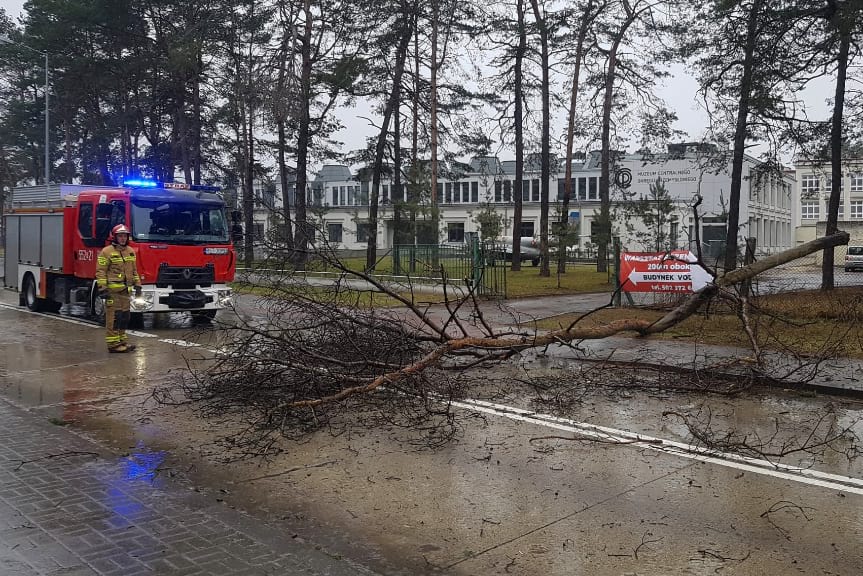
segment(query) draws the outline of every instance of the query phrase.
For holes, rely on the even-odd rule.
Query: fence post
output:
[[[614,303],[615,307],[621,307],[621,288],[619,271],[620,261],[620,253],[621,249],[619,237],[614,237],[613,242],[614,264],[613,263],[615,292]]]
[[[757,244],[757,239],[753,237],[749,237],[745,239],[744,265],[752,264],[755,260],[755,252]],[[741,283],[740,292],[740,296],[748,297],[751,293],[751,279],[748,279]]]

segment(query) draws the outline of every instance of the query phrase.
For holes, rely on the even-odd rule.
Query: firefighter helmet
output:
[[[123,224],[118,224],[112,229],[111,234],[111,241],[115,240],[118,234],[124,234],[129,235],[130,233],[129,229]]]

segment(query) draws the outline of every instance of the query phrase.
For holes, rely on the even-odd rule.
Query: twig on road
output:
[[[99,457],[99,453],[86,451],[69,451],[55,454],[51,454],[30,460],[23,460],[13,469],[16,471],[22,468],[26,464],[37,462],[42,460],[75,456],[82,455],[86,455],[95,457]]]

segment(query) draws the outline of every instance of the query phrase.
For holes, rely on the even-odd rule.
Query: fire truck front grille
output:
[[[164,265],[160,266],[156,282],[157,287],[164,288],[171,286],[176,287],[209,287],[215,280],[215,271],[213,265],[209,264],[207,266],[201,267],[180,267]]]

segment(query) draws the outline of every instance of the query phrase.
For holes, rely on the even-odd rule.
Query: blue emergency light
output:
[[[165,183],[152,180],[138,179],[131,179],[122,182],[122,186],[136,188],[159,188],[170,189],[189,190],[203,192],[210,192],[217,193],[221,190],[219,186],[197,185],[191,185],[182,183],[166,182]]]
[[[155,181],[147,180],[135,179],[130,180],[123,181],[123,186],[134,187],[151,187],[153,188],[158,187],[159,183]]]

